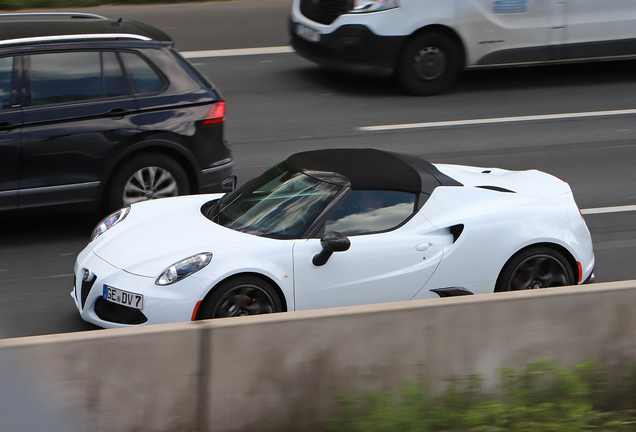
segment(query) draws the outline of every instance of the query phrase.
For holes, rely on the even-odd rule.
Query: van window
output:
[[[13,57],[5,57],[0,59],[0,109],[4,110],[10,108],[11,85],[12,81]]]
[[[131,53],[121,53],[122,60],[127,70],[132,83],[134,92],[135,94],[146,93],[156,93],[162,90],[163,86],[163,81],[147,62],[138,55]]]
[[[102,97],[102,86],[100,52],[63,52],[61,53],[39,54],[31,56],[31,105],[36,106],[48,104],[64,103],[88,100]]]
[[[329,216],[326,222],[325,233],[335,231],[347,235],[355,235],[375,233],[390,230],[401,224],[412,215],[415,207],[415,194],[405,192],[377,190],[351,190],[336,207]]]

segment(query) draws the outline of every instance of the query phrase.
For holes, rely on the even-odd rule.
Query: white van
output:
[[[450,89],[461,70],[468,68],[538,64],[557,62],[618,59],[636,57],[636,0],[293,0],[289,26],[293,48],[301,55],[317,63],[335,69],[383,76],[394,74],[406,90],[415,95],[440,94]]]

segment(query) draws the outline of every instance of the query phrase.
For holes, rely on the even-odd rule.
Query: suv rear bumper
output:
[[[199,181],[200,186],[198,192],[201,193],[212,193],[221,191],[221,182],[226,178],[232,174],[233,168],[233,160],[229,158],[218,162],[212,167],[201,171]]]
[[[320,41],[315,43],[304,40],[296,35],[296,23],[289,19],[288,24],[288,30],[291,37],[291,45],[298,54],[312,61],[330,69],[376,76],[388,76],[393,73],[403,44],[407,36],[380,36],[374,33],[367,27],[363,25],[343,25],[330,34],[321,34]]]

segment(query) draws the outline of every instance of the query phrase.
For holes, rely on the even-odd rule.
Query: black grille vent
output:
[[[508,193],[515,193],[514,191],[500,187],[494,186],[477,186],[475,187],[499,192]]]
[[[104,299],[103,297],[99,297],[95,304],[94,310],[97,316],[102,320],[115,323],[131,325],[142,324],[146,322],[147,318],[140,310],[113,303]]]
[[[300,7],[301,13],[306,17],[313,21],[323,24],[328,25],[334,21],[340,16],[352,10],[353,6],[353,0],[301,0]]]
[[[82,309],[84,308],[87,298],[97,278],[94,274],[92,279],[88,281],[86,281],[82,279],[81,290],[81,301]]]

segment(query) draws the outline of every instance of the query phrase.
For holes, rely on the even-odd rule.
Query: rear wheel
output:
[[[283,310],[280,299],[271,285],[261,278],[254,276],[240,276],[223,282],[215,288],[209,297],[204,300],[197,314],[196,319],[204,319],[256,315],[279,312]]]
[[[416,36],[408,42],[398,62],[397,77],[403,88],[408,92],[414,95],[431,95],[440,94],[450,90],[458,75],[462,64],[460,48],[452,38],[444,34],[431,32],[427,32]]]
[[[567,260],[563,254],[556,250],[548,247],[535,247],[526,250],[514,257],[506,264],[497,281],[495,289],[496,292],[546,288],[571,285],[575,283],[575,279],[573,271]]]
[[[153,199],[183,195],[190,193],[190,187],[187,175],[179,163],[168,156],[158,153],[146,153],[134,157],[122,165],[113,177],[107,195],[107,205],[110,210],[128,206],[136,202]]]

